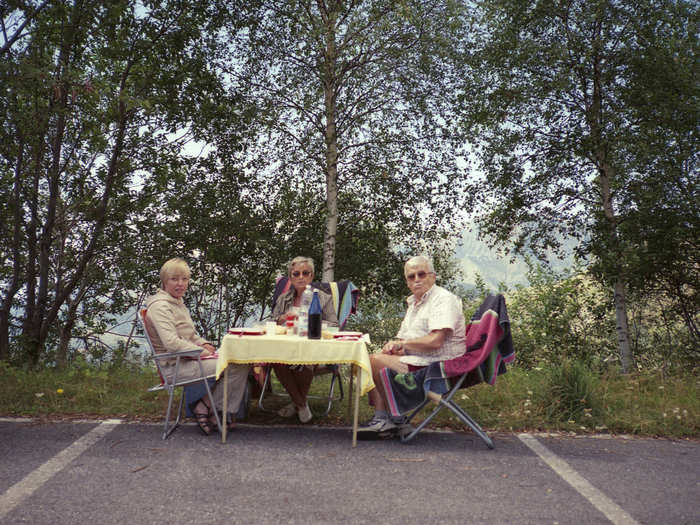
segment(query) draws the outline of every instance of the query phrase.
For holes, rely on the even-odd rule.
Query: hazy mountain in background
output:
[[[476,232],[467,231],[463,233],[462,241],[455,251],[455,259],[459,262],[464,278],[464,284],[468,286],[475,284],[478,273],[490,289],[497,290],[501,282],[512,288],[515,284],[528,285],[527,275],[528,267],[523,256],[518,256],[511,262],[511,255],[499,255],[495,249],[491,249],[485,242],[479,240]],[[548,262],[554,270],[562,270],[574,266],[573,257],[571,255],[562,260],[552,256]],[[576,241],[572,240],[566,244],[567,252],[571,253]]]

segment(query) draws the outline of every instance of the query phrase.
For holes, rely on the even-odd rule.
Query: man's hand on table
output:
[[[405,355],[403,348],[403,341],[399,340],[393,340],[388,342],[384,345],[382,349],[382,353],[392,355]]]

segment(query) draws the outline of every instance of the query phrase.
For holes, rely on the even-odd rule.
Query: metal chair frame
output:
[[[312,395],[307,396],[307,399],[327,399],[326,409],[321,415],[323,418],[329,414],[333,402],[341,402],[344,398],[344,394],[339,365],[335,364],[331,365],[320,365],[314,375],[332,374],[331,381],[327,397]],[[273,412],[273,410],[264,408],[263,402],[266,392],[277,397],[290,397],[285,393],[278,393],[273,391],[271,378],[272,374],[272,366],[268,363],[264,368],[264,380],[258,402],[258,407],[261,411],[268,412]],[[336,380],[339,388],[339,396],[334,398]]]
[[[213,396],[207,380],[215,375],[205,375],[200,356],[201,348],[180,352],[156,353],[146,324],[146,310],[142,309],[139,313],[139,318],[151,351],[151,356],[154,360],[159,375],[162,383],[149,388],[148,392],[164,391],[168,392],[168,402],[164,424],[162,439],[166,440],[169,436],[180,424],[183,410],[185,395],[184,388],[182,388],[175,421],[171,426],[170,419],[175,389],[198,383],[203,382],[212,407],[215,406]],[[178,380],[179,367],[182,359],[196,359],[198,363],[201,377],[187,380]],[[169,378],[162,372],[161,365],[162,361],[175,358],[175,373]],[[222,428],[220,419],[217,411],[213,410],[219,432]]]
[[[454,384],[449,392],[443,395],[438,394],[433,392],[429,392],[425,400],[407,416],[406,423],[410,425],[410,421],[429,403],[434,403],[437,405],[429,416],[415,428],[411,427],[405,431],[400,433],[400,438],[402,443],[406,443],[412,439],[445,407],[452,411],[459,419],[473,430],[475,434],[481,438],[489,449],[493,449],[494,445],[492,440],[474,419],[456,403],[452,399],[470,374],[475,371],[471,371],[461,375]]]

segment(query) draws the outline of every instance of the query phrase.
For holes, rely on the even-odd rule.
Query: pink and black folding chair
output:
[[[488,296],[477,309],[466,329],[465,353],[461,356],[450,360],[433,363],[425,368],[406,374],[400,374],[386,367],[380,373],[391,414],[395,417],[403,416],[405,422],[400,433],[401,441],[406,442],[412,439],[444,408],[449,409],[481,438],[490,449],[494,447],[492,440],[473,418],[452,399],[459,390],[484,382],[493,385],[497,376],[506,372],[506,363],[511,363],[515,357],[505,299],[501,294]],[[430,402],[436,403],[434,410],[414,429],[409,423]]]

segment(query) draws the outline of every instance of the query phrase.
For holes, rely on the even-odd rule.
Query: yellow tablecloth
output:
[[[367,350],[365,339],[355,341],[329,340],[324,339],[314,340],[295,336],[277,335],[242,336],[226,334],[218,351],[219,356],[217,362],[217,380],[229,363],[254,363],[259,362],[293,364],[353,364],[358,366],[362,369],[360,390],[362,396],[374,388],[371,371],[371,367]]]
[[[360,387],[355,390],[352,430],[352,447],[356,446],[357,438],[359,403],[360,396],[372,390],[375,386],[372,378],[370,361],[366,345],[369,340],[368,334],[356,341],[336,340],[312,340],[295,336],[275,335],[246,336],[226,334],[218,351],[216,379],[224,374],[224,386],[228,378],[226,370],[229,363],[273,363],[296,364],[349,364],[357,366],[357,374]],[[227,399],[225,385],[223,406],[225,416],[227,409]],[[222,430],[222,442],[226,443],[226,421]]]

